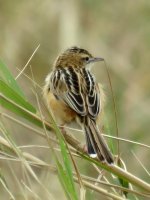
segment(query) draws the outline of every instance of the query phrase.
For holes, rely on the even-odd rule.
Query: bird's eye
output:
[[[87,57],[83,58],[87,61],[89,61],[89,57]]]

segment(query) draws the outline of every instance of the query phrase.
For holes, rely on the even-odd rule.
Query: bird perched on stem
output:
[[[103,91],[99,84],[95,82],[95,77],[91,74],[90,69],[91,64],[105,60],[102,58],[98,58],[94,57],[86,50],[81,48],[75,47],[71,47],[58,56],[54,64],[52,72],[46,77],[46,83],[44,89],[44,97],[48,105],[51,109],[58,123],[63,124],[69,123],[75,120],[81,125],[85,133],[88,154],[92,157],[96,157],[97,156],[100,161],[106,162],[110,164],[113,163],[113,157],[106,143],[99,130],[97,125],[100,114],[101,115],[103,100]]]

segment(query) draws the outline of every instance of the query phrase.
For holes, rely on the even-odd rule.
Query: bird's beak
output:
[[[99,62],[100,61],[104,61],[104,59],[103,58],[95,57],[94,58],[90,58],[89,63]]]

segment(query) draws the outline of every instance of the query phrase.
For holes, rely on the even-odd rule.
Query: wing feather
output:
[[[52,91],[57,98],[58,99],[63,101],[68,105],[81,116],[84,116],[88,114],[92,119],[96,118],[99,112],[100,108],[100,99],[99,90],[97,85],[95,82],[94,78],[87,69],[83,68],[79,70],[76,72],[74,68],[70,67],[66,67],[68,68],[64,68],[58,69],[51,73],[50,84]]]
[[[87,69],[83,69],[83,74],[85,78],[85,84],[87,85],[85,85],[87,93],[86,91],[86,103],[88,108],[88,112],[92,118],[96,118],[99,112],[100,108],[100,96],[98,86],[95,82],[94,78],[91,74]]]
[[[64,68],[62,69],[58,69],[61,70],[59,80],[57,86],[57,88],[54,84],[56,83],[54,76],[55,77],[57,73],[55,72],[53,72],[51,76],[51,80],[50,84],[52,87],[52,91],[57,97],[63,101],[68,105],[81,116],[85,116],[87,113],[84,99],[82,93],[81,95],[80,86],[80,82],[79,78],[73,69],[68,68]]]

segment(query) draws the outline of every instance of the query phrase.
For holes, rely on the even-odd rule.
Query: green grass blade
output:
[[[67,147],[64,139],[60,130],[52,116],[50,112],[50,121],[52,122],[55,132],[60,144],[61,153],[63,160],[64,165],[67,179],[67,182],[64,183],[67,184],[67,188],[70,193],[71,195],[72,193],[72,198],[75,200],[79,199],[78,198],[78,196],[75,189],[75,185],[74,184],[72,171],[69,157],[67,150]]]
[[[71,200],[72,199],[70,195],[71,195],[69,192],[68,186],[69,182],[68,184],[68,178],[62,166],[59,162],[57,162],[58,174],[59,179],[62,186],[64,190],[66,196],[68,200]]]
[[[41,127],[42,129],[43,125],[41,119],[39,117],[33,113],[25,109],[19,105],[12,101],[8,98],[1,94],[0,95],[0,102],[1,106],[2,106],[12,112],[16,114],[21,117],[22,117],[35,125]],[[49,131],[50,127],[50,126],[46,125],[46,126]]]
[[[4,63],[0,60],[0,78],[2,79],[12,88],[21,96],[24,98],[25,98],[25,96],[22,91],[20,87],[18,85],[14,78]]]
[[[13,89],[11,88],[13,87],[11,87],[2,80],[0,80],[0,92],[5,96],[19,105],[28,110],[31,112],[36,113],[36,109],[28,102]]]
[[[12,112],[34,124],[42,128],[43,128],[42,122],[40,117],[35,114],[37,113],[35,108],[21,96],[17,93],[2,80],[0,80],[0,105]],[[51,129],[49,125],[46,124],[46,127],[48,130]]]
[[[119,183],[124,187],[128,189],[129,189],[129,182],[127,180],[123,179],[120,177],[118,177]],[[127,171],[125,163],[124,164],[123,160],[119,159],[121,160],[118,160],[118,166],[122,168],[126,171]],[[125,191],[123,192],[126,197],[127,197],[127,194],[129,194]]]

